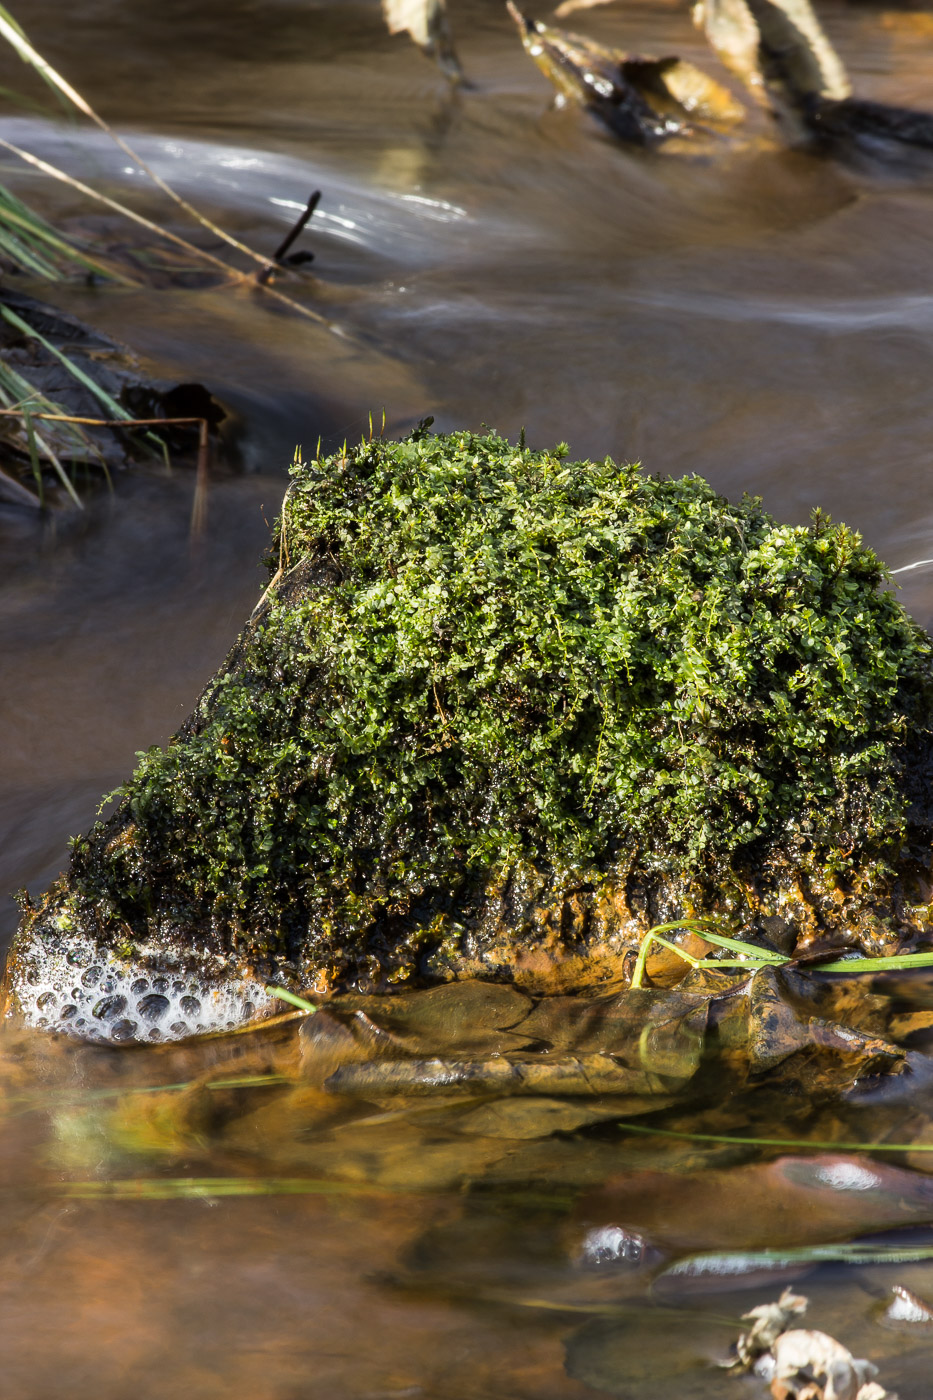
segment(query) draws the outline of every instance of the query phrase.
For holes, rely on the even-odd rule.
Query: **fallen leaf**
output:
[[[751,1320],[753,1325],[748,1332],[741,1335],[736,1344],[737,1364],[730,1369],[749,1370],[759,1356],[771,1349],[778,1338],[787,1328],[790,1321],[806,1312],[809,1300],[786,1287],[777,1302],[758,1306],[743,1315],[743,1320]]]
[[[846,1348],[825,1333],[807,1329],[787,1331],[777,1338],[772,1349],[775,1362],[775,1373],[771,1388],[774,1400],[803,1400],[803,1396],[812,1395],[817,1400],[858,1400],[860,1391],[877,1373],[877,1368],[870,1361],[854,1358]],[[814,1381],[823,1389],[814,1390]]]

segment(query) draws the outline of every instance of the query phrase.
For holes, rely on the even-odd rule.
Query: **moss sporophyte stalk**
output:
[[[146,962],[171,949],[295,985],[368,985],[480,975],[545,987],[588,984],[618,974],[650,924],[702,914],[793,951],[827,932],[868,952],[889,951],[929,928],[931,643],[885,586],[886,569],[854,532],[816,512],[807,526],[778,525],[754,498],[730,504],[697,475],[671,481],[613,461],[571,462],[564,446],[547,453],[468,431],[433,436],[423,427],[398,443],[375,438],[324,459],[295,463],[270,557],[271,585],[229,657],[170,746],[143,753],[113,815],[74,843],[70,871],[25,918],[21,941],[62,918],[100,944]]]

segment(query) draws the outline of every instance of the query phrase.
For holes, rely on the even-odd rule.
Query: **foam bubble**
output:
[[[18,949],[11,968],[11,1003],[28,1025],[98,1042],[124,1043],[134,1041],[150,1044],[183,1039],[188,1036],[234,1029],[280,1009],[280,1004],[258,980],[241,974],[214,976],[180,967],[148,967],[122,958],[83,935],[70,930],[57,935],[47,924],[26,949]]]

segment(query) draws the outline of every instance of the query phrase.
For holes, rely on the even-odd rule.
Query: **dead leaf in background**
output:
[[[382,0],[383,15],[390,34],[407,32],[418,47],[428,56],[434,58],[441,70],[451,78],[458,79],[462,76],[462,70],[454,47],[445,0]]]
[[[840,100],[851,95],[851,85],[843,63],[826,36],[808,0],[702,0],[694,9],[694,19],[725,64],[759,97],[766,87],[771,94],[782,93],[796,101],[812,96]]]

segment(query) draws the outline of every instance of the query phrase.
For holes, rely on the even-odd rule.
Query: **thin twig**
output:
[[[311,218],[321,198],[321,190],[316,190],[311,194],[306,208],[273,255],[273,260],[277,263],[282,261]]]

